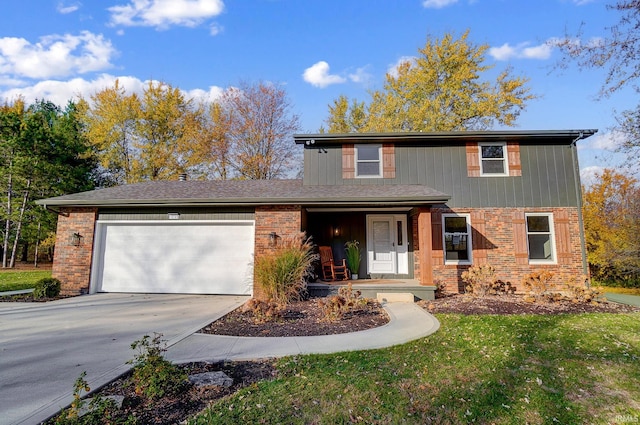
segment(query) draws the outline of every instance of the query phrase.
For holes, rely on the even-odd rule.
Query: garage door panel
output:
[[[97,290],[108,292],[204,293],[227,294],[251,294],[252,289],[254,228],[252,223],[218,224],[108,224],[103,227],[102,277]]]

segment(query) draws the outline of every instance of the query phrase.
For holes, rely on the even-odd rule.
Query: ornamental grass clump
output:
[[[283,239],[281,243],[273,252],[260,257],[255,262],[255,277],[256,283],[262,290],[263,297],[268,301],[283,304],[302,299],[306,295],[307,279],[313,274],[313,264],[318,258],[311,240],[302,233],[297,236]]]

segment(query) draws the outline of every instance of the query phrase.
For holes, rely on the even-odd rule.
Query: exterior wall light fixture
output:
[[[78,232],[74,232],[71,236],[71,244],[75,246],[80,246],[82,243],[83,236],[79,233]]]
[[[271,247],[275,247],[277,244],[278,234],[277,236],[276,232],[270,232],[269,235],[269,246]]]

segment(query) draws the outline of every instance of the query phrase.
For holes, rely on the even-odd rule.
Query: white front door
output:
[[[373,274],[404,274],[408,273],[408,248],[406,233],[406,216],[402,215],[367,215],[367,239],[368,273]]]

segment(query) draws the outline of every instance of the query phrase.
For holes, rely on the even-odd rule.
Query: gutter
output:
[[[244,199],[233,200],[223,199],[213,202],[209,199],[195,200],[182,200],[170,199],[133,201],[121,200],[109,200],[100,202],[90,201],[62,201],[54,205],[61,207],[67,206],[72,207],[145,207],[170,206],[180,207],[225,206],[244,206],[299,205],[338,205],[342,206],[355,205],[407,205],[445,203],[452,199],[448,196],[444,197],[430,197],[424,198],[408,197],[385,199],[378,197],[362,198],[355,200],[338,200],[331,198],[289,199],[272,199],[266,200]],[[40,204],[55,213],[64,215],[65,213],[48,205]]]

